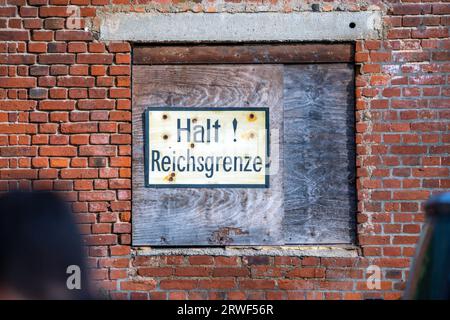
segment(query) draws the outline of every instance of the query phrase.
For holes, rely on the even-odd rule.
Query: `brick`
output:
[[[383,85],[387,85],[389,81],[390,77],[389,76],[381,75],[374,75],[371,77],[370,84],[376,86]]]
[[[36,101],[24,100],[0,100],[0,110],[13,111],[22,111],[33,110],[35,107],[37,102]]]
[[[77,151],[76,147],[68,146],[41,146],[39,150],[39,154],[42,156],[76,156],[77,152]]]
[[[43,87],[54,87],[56,84],[56,78],[51,76],[46,76],[48,77],[39,77],[38,80],[38,86]]]
[[[98,131],[98,125],[95,123],[65,123],[61,125],[61,132],[63,133],[67,133],[71,134],[76,133],[93,133]]]
[[[108,51],[113,53],[122,52],[130,52],[131,50],[130,44],[125,42],[123,43],[117,43],[111,42],[113,43],[109,43],[108,47]]]
[[[421,39],[426,38],[445,38],[449,36],[449,32],[447,28],[433,28],[429,27],[422,30],[423,29],[412,30],[412,38],[417,38]]]
[[[53,33],[52,31],[42,30],[32,30],[31,33],[31,40],[36,41],[52,41],[53,37]]]
[[[51,159],[50,160],[50,167],[55,168],[63,168],[68,167],[69,163],[69,159],[61,158],[53,158]]]
[[[23,156],[21,157],[28,156],[36,156],[37,152],[37,148],[35,147],[28,146],[12,147],[7,147],[3,146],[1,147],[0,148],[0,156],[3,157],[16,157]]]
[[[44,64],[74,64],[75,62],[75,55],[71,54],[53,53],[50,53],[46,54],[41,54],[38,59],[39,63]]]
[[[116,147],[112,146],[103,146],[97,145],[99,146],[81,146],[79,152],[80,156],[114,156],[116,153]]]
[[[109,181],[109,188],[112,189],[130,189],[131,187],[131,180],[129,179],[113,179]]]
[[[235,280],[223,278],[225,279],[209,280],[199,280],[198,287],[201,289],[215,289],[213,290],[220,289],[232,289],[236,287],[236,285]]]
[[[442,168],[434,167],[436,168],[425,168],[413,169],[413,176],[418,177],[448,177],[449,175],[449,169],[444,167]]]
[[[102,245],[113,245],[117,243],[117,236],[115,235],[89,235],[84,237],[84,242],[88,245],[97,245],[95,246]]]
[[[61,178],[64,179],[89,179],[98,178],[98,170],[96,169],[65,169],[61,170]]]
[[[192,256],[188,258],[190,265],[212,265],[214,262],[213,257],[207,256]]]
[[[18,30],[0,30],[0,41],[25,41],[29,40],[29,35],[28,31]]]
[[[431,13],[431,5],[427,4],[407,4],[403,3],[401,4],[397,4],[393,6],[393,13],[397,15],[412,15],[427,14]]]
[[[129,246],[123,246],[120,245],[116,246],[110,247],[112,257],[113,256],[120,256],[129,255],[131,252],[131,250]]]
[[[14,17],[16,14],[16,8],[14,7],[0,7],[0,17]]]
[[[412,191],[407,190],[409,191],[397,191],[393,193],[393,198],[396,200],[423,200],[427,199],[430,195],[430,192],[428,191],[423,190],[419,191]]]
[[[290,271],[287,273],[287,277],[294,278],[323,278],[325,275],[325,269],[320,268],[297,268],[299,269],[294,269]]]
[[[266,265],[270,263],[271,261],[270,257],[266,256],[248,256],[243,258],[244,262],[245,262],[249,265]]]
[[[63,42],[52,42],[48,44],[48,52],[51,53],[65,53],[67,49],[67,44]]]
[[[179,280],[161,280],[160,283],[160,288],[164,290],[174,290],[172,289],[179,290],[188,290],[193,289],[197,287],[197,280],[183,280],[177,279]]]
[[[237,257],[218,256],[214,258],[214,263],[219,266],[219,265],[226,266],[233,266],[238,264]]]
[[[109,69],[109,75],[130,75],[131,71],[130,67],[128,66],[110,66]]]
[[[82,53],[77,55],[77,63],[88,64],[111,64],[113,61],[113,55],[109,54],[98,54],[92,53],[86,54]]]
[[[275,257],[274,260],[274,264],[277,265],[300,265],[301,261],[299,258],[295,257]]]
[[[249,271],[247,268],[223,267],[221,268],[214,268],[212,275],[212,276],[217,277],[244,277],[249,275]]]
[[[116,54],[115,57],[115,63],[118,64],[130,64],[131,62],[131,55],[129,54]]]
[[[115,223],[113,226],[113,233],[124,233],[128,234],[131,233],[131,224],[129,223]]]
[[[47,167],[49,163],[48,158],[33,158],[32,161],[32,167],[35,168],[43,168]]]
[[[111,158],[110,163],[111,167],[131,167],[131,158],[129,157],[117,157],[115,158]]]
[[[30,134],[36,133],[36,125],[32,124],[6,124],[0,123],[0,134]]]
[[[349,281],[320,281],[319,284],[318,288],[320,289],[327,290],[351,290],[353,286],[353,282]]]
[[[371,52],[370,55],[370,60],[373,62],[385,62],[390,61],[391,57],[391,54],[388,52]]]
[[[154,280],[145,280],[140,281],[125,281],[120,283],[120,289],[123,290],[144,291],[152,290],[156,288],[156,284]]]
[[[81,192],[79,193],[79,197],[80,201],[110,201],[115,200],[116,195],[114,191],[91,191],[89,192]]]
[[[127,134],[123,134],[125,135],[112,135],[111,138],[111,144],[121,144],[130,145],[131,143],[131,135]]]
[[[427,147],[423,146],[419,146],[413,145],[411,146],[392,146],[391,148],[391,152],[395,154],[422,154],[426,153],[427,149]]]
[[[103,144],[109,144],[110,140],[110,136],[107,134],[92,134],[90,137],[90,144],[94,145]]]
[[[127,111],[113,111],[109,113],[110,115],[110,120],[113,121],[127,121],[131,120],[131,112]]]
[[[100,43],[93,42],[89,43],[89,52],[94,53],[101,53],[105,52],[105,44],[101,43]]]
[[[1,170],[0,171],[0,179],[14,180],[17,179],[36,179],[37,177],[37,172],[36,170],[26,169],[8,169],[7,171]]]
[[[66,7],[54,6],[48,6],[44,7],[40,7],[39,12],[40,16],[43,17],[67,17],[71,15],[72,14],[69,9],[68,11]]]
[[[7,88],[28,88],[35,87],[36,85],[36,78],[30,77],[14,77],[8,78],[4,77],[0,77],[0,87]]]
[[[450,14],[450,5],[445,3],[443,4],[433,4],[432,7],[432,13],[435,14],[442,15],[446,14]]]
[[[79,109],[84,110],[108,110],[113,109],[115,105],[115,101],[113,100],[99,100],[95,99],[97,100],[79,100],[78,105]]]
[[[432,60],[439,61],[449,61],[450,59],[450,53],[447,51],[442,51],[440,52],[433,52],[432,55]]]
[[[29,98],[34,99],[46,99],[48,96],[48,90],[43,88],[31,88],[29,91]]]
[[[49,67],[47,66],[31,66],[29,70],[30,71],[30,75],[37,76],[44,75],[48,75],[49,73]]]
[[[275,287],[275,281],[273,280],[263,280],[254,279],[250,280],[241,280],[240,283],[240,287],[244,289],[274,289]]]
[[[41,29],[43,25],[43,23],[41,19],[37,19],[38,18],[34,19],[24,19],[23,22],[23,28],[28,29]]]
[[[69,142],[69,137],[65,135],[54,135],[50,136],[50,144],[55,145],[67,145]]]
[[[210,275],[211,271],[211,269],[207,267],[180,267],[175,269],[175,276],[188,277],[206,277]]]
[[[57,85],[59,86],[66,87],[90,87],[94,86],[94,78],[92,77],[83,77],[73,76],[70,76],[66,77],[59,77],[57,81]]]
[[[47,51],[47,44],[42,42],[32,42],[28,44],[28,50],[29,52],[38,53],[42,53]],[[33,62],[30,64],[33,64],[35,59],[33,56]]]
[[[63,29],[65,24],[65,19],[63,18],[48,18],[44,20],[44,25],[45,29],[54,29],[52,30],[59,29]]]
[[[308,280],[280,280],[279,282],[278,280],[278,285],[279,289],[284,290],[298,290],[313,289],[314,284],[312,281]]]
[[[62,31],[58,30],[55,34],[55,40],[60,41],[88,41],[93,39],[92,35],[90,32],[79,30],[66,30]]]
[[[46,110],[50,111],[57,110],[70,110],[68,111],[75,109],[75,101],[70,101],[50,100],[44,100],[39,102],[39,107],[37,107],[41,110]]]
[[[163,267],[140,267],[142,268],[138,268],[138,273],[140,276],[149,277],[167,277],[173,275],[173,268]]]
[[[25,64],[34,64],[36,61],[36,57],[35,55],[27,54],[9,54],[5,55],[0,55],[0,63],[9,64],[18,64],[16,65]],[[31,48],[29,48],[29,52],[37,53],[40,52],[45,52],[45,49],[46,45],[41,43],[34,43],[37,45],[31,45]]]

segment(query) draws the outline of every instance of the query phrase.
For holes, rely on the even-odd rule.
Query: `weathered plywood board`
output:
[[[133,244],[169,246],[318,244],[350,243],[354,241],[355,214],[356,210],[353,65],[340,64],[291,65],[181,65],[133,66]],[[149,107],[218,108],[270,108],[270,135],[271,164],[270,189],[233,188],[145,188],[144,165],[144,110]]]
[[[356,206],[355,169],[354,113],[353,66],[348,64],[317,64],[313,65],[292,65],[284,67],[284,208],[283,228],[286,244],[353,243],[355,206]]]
[[[186,107],[190,108],[203,107],[244,107],[248,108],[257,107],[270,108],[270,131],[282,131],[283,107],[282,99],[283,91],[283,66],[279,65],[204,66],[193,65],[189,66],[133,66],[133,73],[133,225],[133,245],[185,246],[234,244],[232,245],[275,245],[284,243],[282,227],[283,207],[283,177],[281,165],[277,175],[270,175],[270,188],[264,189],[234,188],[199,188],[167,189],[145,188],[144,169],[144,153],[143,120],[144,110],[149,107]],[[279,149],[278,140],[271,137],[271,150]]]

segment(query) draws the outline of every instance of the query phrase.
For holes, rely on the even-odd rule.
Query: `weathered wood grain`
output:
[[[272,44],[250,45],[205,45],[183,46],[136,46],[133,50],[133,64],[149,64],[153,65],[164,64],[246,64],[279,63],[283,64],[294,63],[323,63],[352,62],[354,59],[354,52],[353,45],[348,43],[343,43],[339,44],[288,44],[276,45]]]
[[[353,65],[345,64],[317,64],[315,65],[293,65],[284,67],[284,212],[283,226],[286,244],[353,243],[356,202],[355,169]]]
[[[283,107],[282,100],[282,65],[201,66],[133,66],[133,180],[133,244],[169,246],[218,245],[283,244],[282,223],[283,202],[282,171],[270,177],[270,189],[225,188],[221,189],[194,188],[190,189],[157,189],[144,187],[143,126],[143,112],[148,107],[172,107],[176,106],[191,107],[268,107],[270,111],[270,129],[282,130]]]

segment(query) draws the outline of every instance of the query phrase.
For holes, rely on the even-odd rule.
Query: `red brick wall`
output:
[[[130,0],[0,0],[0,191],[24,188],[60,190],[70,199],[84,233],[94,277],[114,298],[132,299],[219,298],[280,298],[284,299],[385,298],[400,298],[423,219],[423,202],[432,194],[449,188],[450,140],[449,38],[450,4],[430,0],[386,1],[248,1],[225,1],[225,7],[210,1],[199,2]],[[358,187],[358,237],[361,253],[359,258],[178,256],[156,257],[135,256],[130,244],[131,216],[130,163],[131,133],[130,43],[100,43],[83,26],[90,25],[99,10],[111,10],[110,4],[122,10],[195,11],[251,11],[266,10],[290,12],[297,10],[333,10],[383,10],[385,32],[382,40],[358,41],[356,45],[357,78],[356,82]],[[366,286],[366,267],[375,264],[382,269],[382,290],[369,290]],[[68,3],[80,7],[82,29],[67,30]]]

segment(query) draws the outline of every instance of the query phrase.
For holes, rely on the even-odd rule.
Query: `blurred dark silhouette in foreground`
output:
[[[422,231],[421,239],[417,248],[416,255],[411,270],[410,276],[404,297],[405,299],[432,300],[450,300],[450,191],[430,198],[426,204],[426,222]]]
[[[48,192],[12,192],[0,196],[0,299],[89,299],[88,278],[81,238],[69,207],[57,194]]]

